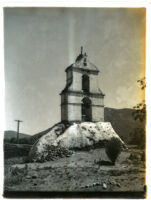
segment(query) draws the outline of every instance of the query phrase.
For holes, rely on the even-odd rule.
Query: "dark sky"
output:
[[[145,9],[141,8],[5,8],[4,13],[5,60],[6,116],[6,129],[16,129],[16,124],[13,119],[20,119],[24,121],[21,125],[21,132],[33,134],[46,129],[60,120],[60,92],[65,87],[66,75],[64,71],[67,66],[74,62],[80,50],[80,46],[83,46],[88,55],[89,60],[97,66],[100,70],[99,81],[99,85],[102,91],[106,94],[105,101],[105,106],[116,108],[131,108],[139,102],[141,97],[141,91],[136,81],[144,76],[145,62]]]

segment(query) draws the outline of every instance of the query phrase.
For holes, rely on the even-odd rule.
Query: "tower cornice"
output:
[[[94,93],[88,92],[90,93],[85,93],[82,91],[73,91],[69,90],[67,91],[62,91],[60,94],[60,95],[65,94],[75,96],[83,96],[94,97],[98,98],[103,97],[106,95],[102,93]]]

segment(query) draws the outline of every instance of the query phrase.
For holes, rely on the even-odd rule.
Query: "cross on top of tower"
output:
[[[82,58],[83,60],[84,67],[85,66],[87,66],[87,56],[86,51],[84,54],[83,51],[83,46],[81,46],[81,51],[77,58],[76,57],[76,62],[81,60]]]

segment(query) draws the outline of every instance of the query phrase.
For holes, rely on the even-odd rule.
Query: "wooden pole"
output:
[[[20,120],[15,120],[17,123],[17,143],[19,143],[19,134],[20,122],[24,122]]]

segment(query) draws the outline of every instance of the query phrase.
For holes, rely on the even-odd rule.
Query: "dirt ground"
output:
[[[118,158],[115,166],[104,166],[96,163],[99,160],[108,160],[104,149],[97,149],[89,151],[81,151],[75,152],[72,156],[64,158],[60,158],[59,160],[42,163],[28,163],[24,164],[22,158],[13,158],[5,160],[5,178],[4,189],[7,191],[73,191],[98,191],[96,192],[106,191],[139,192],[143,192],[145,183],[145,165],[140,156],[142,152],[138,149],[130,148],[122,152]],[[134,158],[128,159],[130,156],[130,154],[135,154]],[[17,163],[23,163],[21,164],[15,164]]]

